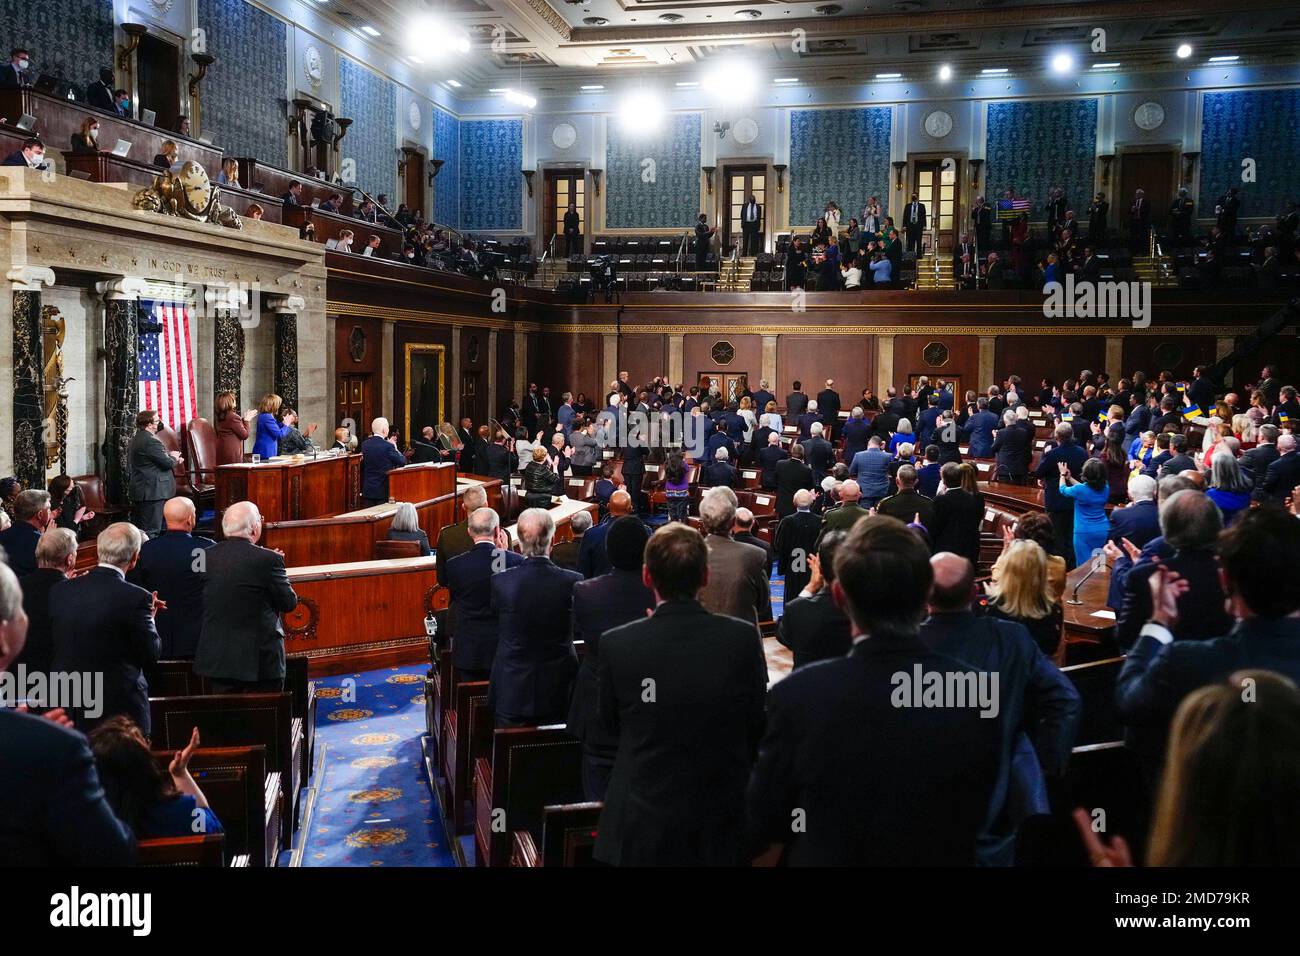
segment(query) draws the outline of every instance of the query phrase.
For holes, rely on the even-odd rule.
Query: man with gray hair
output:
[[[1126,540],[1138,549],[1145,547],[1149,542],[1160,534],[1159,513],[1155,502],[1156,480],[1147,475],[1139,474],[1129,479],[1126,491],[1131,502],[1127,505],[1113,510],[1110,516],[1110,528],[1109,541],[1119,544]]]
[[[29,672],[47,673],[51,671],[54,651],[50,615],[50,590],[74,572],[77,556],[77,538],[71,530],[63,528],[52,528],[40,537],[36,550],[37,569],[19,579],[22,592],[22,603],[28,619],[26,647],[14,663],[25,665]]]
[[[704,487],[731,487],[737,482],[737,471],[730,463],[730,453],[725,446],[716,448],[714,455],[714,461],[708,463],[701,469],[698,480],[700,485]]]
[[[361,497],[363,506],[368,507],[386,503],[389,497],[388,471],[407,465],[406,459],[397,448],[395,437],[390,437],[389,421],[383,417],[377,417],[371,422],[372,435],[362,442],[359,450],[363,456],[361,466],[362,480]]]
[[[570,521],[571,539],[557,544],[552,548],[551,558],[554,563],[563,568],[574,571],[578,571],[578,557],[583,535],[591,528],[593,521],[590,511],[579,511],[572,515]]]
[[[479,507],[469,514],[465,525],[472,547],[445,562],[440,547],[438,555],[438,578],[449,590],[449,623],[453,664],[458,674],[466,680],[485,680],[489,678],[498,643],[498,615],[492,601],[492,579],[496,574],[524,564],[523,556],[510,550],[508,534],[500,526],[498,513],[488,507]]]
[[[1279,454],[1278,458],[1268,465],[1260,491],[1261,500],[1283,503],[1300,483],[1300,452],[1297,452],[1297,442],[1294,434],[1287,432],[1280,435],[1277,440],[1276,445]]]
[[[521,514],[515,530],[525,560],[518,566],[493,575],[491,582],[492,603],[498,614],[498,643],[491,669],[488,703],[498,727],[530,726],[565,722],[578,663],[571,636],[572,598],[574,585],[583,579],[581,574],[558,567],[549,557],[556,524],[548,510],[532,507]]]
[[[283,689],[285,673],[284,633],[280,616],[294,609],[299,601],[288,579],[282,553],[257,545],[262,532],[262,518],[256,505],[248,500],[229,505],[222,517],[223,540],[205,552],[203,619],[193,671],[209,678],[214,693],[276,692]]]
[[[216,544],[212,539],[192,534],[196,521],[196,508],[189,498],[177,496],[166,502],[163,513],[166,529],[162,534],[145,542],[139,560],[129,577],[132,582],[157,593],[169,610],[157,621],[162,643],[162,659],[192,658],[196,652],[203,616],[203,603],[205,552]]]
[[[464,520],[442,527],[437,535],[436,550],[439,563],[443,564],[455,557],[465,553],[473,547],[474,542],[468,528],[468,520],[470,515],[487,505],[487,494],[483,485],[471,485],[461,495],[461,508],[465,516]]]
[[[167,607],[152,593],[127,581],[126,574],[136,565],[144,539],[141,529],[125,521],[109,525],[97,538],[98,566],[85,574],[53,585],[49,594],[50,620],[54,651],[52,669],[57,672],[103,674],[102,699],[74,709],[73,718],[78,729],[86,733],[103,719],[121,714],[132,719],[147,736],[150,730],[149,691],[144,671],[158,661],[162,644],[153,619],[156,612]]]
[[[735,494],[730,488],[716,488],[704,493],[699,508],[701,530],[708,550],[708,579],[699,596],[700,601],[709,612],[731,616],[757,625],[771,618],[770,590],[765,571],[767,558],[762,550],[752,545],[734,540],[732,534],[738,509]]]
[[[14,504],[13,524],[0,534],[0,543],[9,566],[19,578],[37,569],[36,547],[43,533],[51,524],[51,498],[47,491],[30,489],[19,493]]]
[[[779,569],[783,576],[786,596],[798,595],[808,584],[811,578],[811,558],[816,552],[816,545],[820,531],[821,518],[810,510],[815,496],[813,490],[801,489],[793,495],[794,512],[781,519],[774,538],[775,551]]]

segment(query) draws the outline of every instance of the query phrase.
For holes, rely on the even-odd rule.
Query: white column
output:
[[[501,407],[498,402],[497,361],[498,333],[496,329],[489,330],[487,352],[488,356],[487,365],[487,391],[488,397],[487,416],[494,418],[499,414]]]
[[[448,372],[447,393],[445,398],[444,419],[458,426],[463,411],[460,406],[461,399],[460,388],[461,381],[460,358],[461,354],[460,343],[462,328],[458,325],[453,325],[451,332],[450,360],[447,364]]]
[[[1122,366],[1123,336],[1107,336],[1105,342],[1105,369],[1111,377],[1112,381],[1117,381],[1124,373]]]
[[[669,334],[668,339],[668,359],[667,375],[670,383],[674,385],[685,384],[683,380],[684,334]]]
[[[767,381],[770,390],[775,394],[780,394],[781,388],[778,379],[778,367],[777,363],[778,345],[778,335],[763,335],[762,340],[762,353],[760,373],[760,379]],[[756,410],[761,414],[763,409]]]
[[[992,336],[980,336],[979,341],[978,378],[973,390],[979,393],[986,389],[989,385],[994,384],[995,354],[996,338]],[[958,400],[962,400],[962,396],[958,396]]]
[[[888,386],[900,384],[893,381],[894,373],[894,337],[890,335],[877,336],[876,389],[877,394],[883,398],[885,390]]]
[[[379,414],[394,422],[396,408],[394,396],[395,392],[395,327],[393,323],[385,321],[382,325],[382,350],[380,367]],[[361,438],[366,434],[369,423],[358,423],[358,429],[362,431]]]

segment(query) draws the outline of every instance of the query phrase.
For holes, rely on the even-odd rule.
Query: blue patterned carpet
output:
[[[319,700],[316,739],[320,769],[312,782],[317,791],[315,808],[302,856],[302,866],[455,866],[455,861],[447,845],[437,807],[424,778],[421,744],[424,727],[423,679],[427,666],[407,666],[322,679],[316,682]],[[355,687],[355,699],[345,698],[347,688]]]
[[[769,583],[771,598],[773,620],[779,620],[783,613],[784,595],[784,580],[782,575],[774,573]]]

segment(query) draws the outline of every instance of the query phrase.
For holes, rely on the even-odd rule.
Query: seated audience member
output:
[[[978,858],[983,865],[1012,865],[1017,827],[1030,815],[1050,812],[1044,777],[1061,780],[1069,760],[1081,714],[1081,698],[1068,679],[1044,655],[1024,627],[1014,620],[981,618],[971,611],[975,592],[975,567],[969,560],[942,551],[931,558],[934,580],[929,600],[929,615],[920,628],[920,640],[935,652],[947,655],[981,672],[998,675],[998,718],[1001,729],[1001,755],[998,778],[979,843]],[[1014,551],[1042,549],[1032,542],[1017,542]]]
[[[156,594],[167,610],[155,621],[161,644],[160,659],[193,658],[197,649],[204,612],[204,571],[206,567],[206,551],[215,545],[214,540],[192,534],[196,521],[195,506],[189,498],[177,496],[166,501],[163,512],[165,529],[162,534],[144,543],[137,563],[128,576],[130,582]]]
[[[256,504],[244,500],[230,505],[222,515],[223,540],[207,550],[204,586],[204,614],[194,666],[195,673],[208,677],[214,693],[270,692],[283,690],[285,671],[284,634],[280,616],[296,608],[298,599],[288,579],[282,554],[257,544],[262,532],[262,518]]]
[[[578,571],[578,556],[583,535],[589,530],[593,523],[591,513],[587,511],[580,511],[573,514],[570,521],[571,538],[554,546],[552,550],[551,559],[557,566],[573,571]]]
[[[255,221],[261,221],[265,213],[264,207],[260,203],[254,202],[249,204],[246,210],[246,218]]]
[[[767,727],[748,786],[748,814],[752,847],[766,852],[779,846],[785,865],[973,865],[998,779],[1002,747],[1000,721],[982,718],[978,707],[913,707],[919,688],[900,690],[896,675],[918,670],[969,675],[968,665],[928,649],[918,636],[933,579],[927,546],[900,522],[879,515],[858,523],[840,546],[835,561],[834,599],[851,620],[854,647],[846,657],[795,670],[770,690]]]
[[[787,590],[787,600],[777,633],[778,640],[793,652],[793,667],[798,668],[816,661],[844,657],[852,646],[850,622],[844,612],[834,601],[832,588],[835,578],[834,562],[837,550],[847,536],[847,531],[832,531],[822,536],[819,547],[815,553],[810,550],[806,557],[811,572],[806,583],[798,593]]]
[[[240,187],[238,161],[232,158],[227,158],[222,161],[220,172],[217,177],[217,184]]]
[[[111,524],[97,537],[98,566],[85,574],[54,584],[49,595],[50,620],[54,651],[52,670],[64,672],[95,672],[104,674],[103,699],[98,706],[86,706],[73,715],[78,729],[87,732],[103,720],[119,714],[131,718],[147,735],[150,717],[145,671],[159,659],[161,643],[153,618],[158,609],[166,610],[149,591],[128,582],[126,576],[137,562],[144,538],[139,529],[125,521]]]
[[[1061,637],[1063,622],[1063,611],[1048,574],[1048,554],[1035,540],[1011,540],[995,562],[987,592],[989,597],[988,610],[992,616],[1023,625],[1044,655],[1050,657],[1056,653]]]
[[[420,547],[420,556],[428,556],[433,553],[426,534],[420,527],[418,513],[414,505],[408,502],[398,503],[386,540],[395,541],[410,541],[418,543]]]
[[[86,737],[66,726],[59,711],[40,717],[10,707],[0,707],[0,767],[4,767],[5,785],[0,788],[0,859],[9,867],[128,866],[134,858],[134,843],[130,829],[116,817],[105,796]],[[14,673],[17,659],[24,653],[28,621],[22,607],[22,593],[13,571],[0,560],[0,675]]]
[[[73,155],[93,155],[99,152],[98,138],[100,127],[98,119],[88,116],[80,125],[79,130],[71,135],[71,151]]]
[[[37,568],[19,579],[22,595],[22,606],[27,618],[26,646],[14,662],[14,666],[24,665],[29,673],[49,673],[52,669],[54,650],[50,614],[50,590],[74,572],[77,556],[77,538],[70,530],[62,528],[51,528],[42,535],[36,549]]]
[[[1089,458],[1080,469],[1080,480],[1076,481],[1070,472],[1068,463],[1064,461],[1058,463],[1060,494],[1073,501],[1073,547],[1076,566],[1087,564],[1096,552],[1104,548],[1109,532],[1109,520],[1105,510],[1110,494],[1105,465],[1100,459]]]
[[[179,162],[179,150],[177,144],[171,140],[167,140],[162,143],[159,153],[153,158],[153,165],[162,169],[169,169]]]
[[[734,541],[751,545],[763,551],[765,555],[765,577],[771,579],[774,555],[772,546],[755,533],[755,516],[749,508],[739,507],[736,512],[733,536]]]
[[[1193,621],[1183,622],[1185,597],[1197,587],[1176,571],[1157,570],[1149,577],[1150,616],[1128,654],[1117,682],[1116,701],[1119,714],[1132,733],[1131,742],[1153,767],[1160,762],[1166,729],[1181,700],[1198,688],[1221,681],[1240,671],[1254,668],[1273,671],[1294,681],[1300,678],[1300,593],[1294,585],[1294,569],[1300,561],[1300,522],[1274,506],[1252,509],[1220,536],[1218,547],[1224,590],[1235,626],[1221,632],[1224,636],[1200,640],[1175,640],[1176,632]]]
[[[25,167],[40,170],[45,170],[50,168],[45,158],[45,148],[43,143],[40,139],[32,137],[24,140],[20,148],[7,156],[0,164],[7,167]]]
[[[598,718],[598,698],[597,677],[602,636],[615,628],[644,618],[655,606],[654,593],[642,580],[643,557],[649,535],[644,525],[635,516],[624,516],[612,523],[606,543],[612,569],[607,574],[575,584],[573,594],[573,638],[583,642],[583,652],[565,729],[583,743],[583,788],[585,799],[593,801],[604,799],[618,746],[618,737],[605,731]]]
[[[1300,831],[1294,809],[1300,791],[1300,697],[1294,681],[1265,669],[1246,669],[1190,693],[1177,708],[1170,730],[1168,757],[1159,789],[1147,853],[1149,867],[1212,867],[1295,866],[1300,863]],[[1074,814],[1093,866],[1132,866],[1128,844],[1118,836],[1108,843],[1097,833],[1087,810],[1079,809]]]
[[[303,183],[296,181],[290,183],[287,191],[282,197],[283,204],[287,207],[296,207],[302,205]]]
[[[1278,456],[1267,468],[1264,479],[1257,496],[1261,501],[1269,501],[1282,504],[1291,496],[1295,487],[1300,486],[1300,452],[1296,451],[1297,441],[1294,433],[1286,432],[1279,436],[1276,443]]]
[[[556,524],[549,512],[533,507],[522,512],[515,528],[524,562],[515,567],[492,575],[491,600],[498,617],[498,644],[491,671],[488,701],[497,728],[561,723],[565,720],[578,664],[570,635],[573,587],[583,576],[558,567],[549,559]]]
[[[730,455],[726,447],[718,447],[714,453],[714,460],[701,469],[699,475],[699,484],[704,487],[723,487],[734,488],[738,481],[738,472],[729,462]]]
[[[934,518],[934,502],[916,491],[917,471],[911,464],[904,464],[895,472],[899,492],[882,500],[877,506],[877,513],[896,518],[906,524],[917,521],[928,530],[932,526]]]
[[[13,509],[13,524],[0,534],[0,543],[9,567],[20,577],[36,570],[36,547],[42,535],[52,524],[51,495],[46,491],[31,489],[18,493]]]
[[[774,538],[774,548],[778,568],[783,577],[786,597],[801,595],[810,582],[812,574],[812,562],[821,528],[821,518],[812,512],[813,492],[807,489],[801,489],[793,495],[794,511],[780,520]]]
[[[128,717],[118,716],[102,722],[88,737],[108,802],[118,817],[129,825],[137,839],[192,836],[222,833],[223,828],[188,769],[189,761],[199,744],[199,732],[196,727],[187,746],[175,752],[164,772],[140,729]]]
[[[353,450],[354,442],[351,434],[349,430],[346,426],[340,426],[335,429],[334,436],[334,441],[329,450],[332,452],[338,452],[347,453]]]
[[[315,447],[311,440],[311,436],[319,426],[315,423],[309,423],[300,431],[298,427],[299,419],[295,409],[285,407],[281,413],[281,422],[288,430],[279,438],[278,455],[294,455],[308,453]]]
[[[1189,488],[1165,499],[1160,507],[1160,524],[1163,540],[1172,551],[1159,562],[1139,562],[1129,570],[1124,580],[1121,606],[1116,610],[1115,641],[1123,651],[1135,645],[1151,611],[1149,580],[1163,567],[1176,573],[1189,584],[1189,590],[1178,599],[1179,624],[1173,631],[1178,640],[1199,640],[1226,633],[1231,626],[1231,620],[1224,608],[1225,595],[1221,585],[1215,550],[1223,524],[1219,511],[1205,493]]]
[[[71,477],[62,473],[49,481],[49,489],[52,511],[56,525],[69,530],[76,534],[80,534],[82,523],[95,517],[95,512],[86,507],[79,487]]]
[[[609,496],[607,512],[600,522],[584,534],[579,550],[578,571],[587,579],[606,573],[611,569],[605,549],[605,538],[614,519],[633,513],[631,497],[625,490],[616,490]],[[604,468],[612,468],[607,462]]]
[[[367,242],[361,253],[365,257],[378,257],[380,253],[382,242],[380,236],[371,234],[368,238]]]
[[[760,548],[736,540],[732,537],[737,513],[737,500],[731,488],[714,488],[704,493],[699,506],[700,531],[703,535],[708,553],[708,577],[699,593],[699,601],[709,613],[727,615],[756,625],[771,618],[770,591],[766,574],[766,554]]]
[[[1225,527],[1230,525],[1244,510],[1250,508],[1251,496],[1251,485],[1242,475],[1237,460],[1229,449],[1215,453],[1211,460],[1210,467],[1209,486],[1205,494],[1219,509]]]
[[[708,547],[698,532],[679,522],[662,526],[646,543],[642,581],[654,592],[654,613],[603,633],[597,667],[598,722],[607,739],[617,740],[617,749],[597,832],[595,859],[611,865],[740,865],[747,857],[744,817],[745,786],[764,721],[767,674],[761,642],[752,624],[709,612],[697,598],[710,575]]]
[[[481,506],[469,514],[466,525],[472,547],[443,563],[440,555],[441,576],[449,591],[452,623],[452,660],[457,673],[467,680],[488,680],[498,643],[498,616],[492,600],[492,581],[498,567],[512,568],[524,563],[524,557],[509,549],[509,539],[494,510]]]
[[[1067,571],[1065,559],[1051,552],[1054,536],[1050,520],[1045,514],[1033,512],[1020,516],[1009,535],[1004,531],[1003,552],[1015,540],[1026,540],[1036,542],[1043,550],[1046,556],[1049,595],[1053,601],[1059,603],[1062,599],[1066,583]],[[991,571],[992,580],[997,581],[998,567],[996,560]]]
[[[934,552],[949,551],[978,564],[980,530],[984,517],[984,503],[975,481],[975,468],[968,463],[958,464],[949,462],[941,467],[942,491],[935,497],[933,526],[928,528]]]
[[[476,510],[487,505],[487,493],[482,485],[473,485],[466,488],[460,497],[460,508],[465,517],[462,521],[445,526],[439,530],[436,545],[436,551],[441,566],[455,557],[466,552],[474,545],[468,529],[469,516]]]

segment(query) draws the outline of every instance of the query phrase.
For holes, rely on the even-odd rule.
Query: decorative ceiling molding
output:
[[[566,42],[571,40],[572,29],[559,13],[545,0],[526,0],[529,7],[536,13]]]

